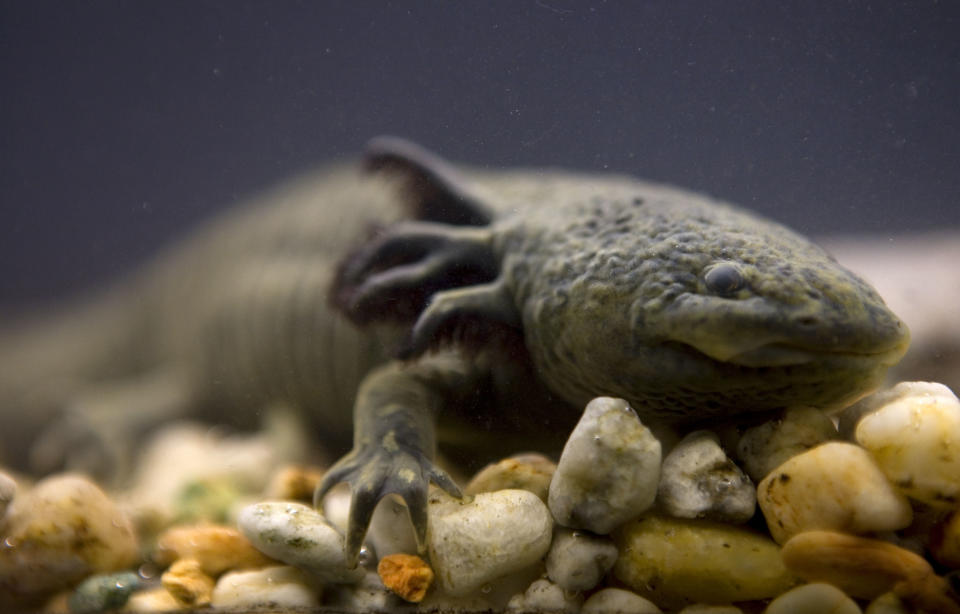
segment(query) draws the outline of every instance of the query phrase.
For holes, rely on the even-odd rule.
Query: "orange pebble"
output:
[[[434,573],[427,563],[417,556],[405,554],[392,554],[382,558],[378,565],[378,573],[385,586],[400,597],[408,602],[417,603],[423,599],[434,578]]]

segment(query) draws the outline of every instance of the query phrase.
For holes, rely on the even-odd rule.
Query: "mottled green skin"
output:
[[[695,194],[624,178],[556,174],[539,174],[526,179],[541,204],[506,215],[491,226],[501,265],[501,276],[521,317],[526,344],[541,377],[550,388],[578,407],[599,393],[628,398],[644,416],[675,420],[693,420],[800,404],[826,408],[836,407],[874,387],[905,350],[909,338],[905,327],[886,307],[874,289],[811,242],[785,228],[738,209]],[[703,273],[717,262],[735,262],[745,278],[745,286],[733,296],[714,296],[705,288]],[[520,190],[512,186],[496,208],[506,212]]]

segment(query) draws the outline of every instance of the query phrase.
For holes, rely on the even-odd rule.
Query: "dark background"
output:
[[[492,165],[553,165],[623,171],[708,192],[753,208],[807,233],[890,233],[960,226],[960,2],[689,2],[621,2],[553,0],[472,2],[38,2],[1,0],[0,13],[0,305],[59,297],[127,270],[191,223],[259,189],[334,156],[354,155],[369,137],[386,132],[411,137],[453,159]]]

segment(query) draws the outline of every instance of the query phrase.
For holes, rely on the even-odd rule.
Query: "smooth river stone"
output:
[[[764,614],[821,614],[825,613],[834,614],[862,614],[860,607],[842,591],[834,586],[824,583],[811,583],[790,590],[774,599],[764,611]]]
[[[526,490],[504,490],[476,495],[472,501],[455,499],[436,489],[428,498],[428,549],[431,563],[441,590],[450,595],[464,595],[479,589],[485,584],[501,576],[514,573],[538,562],[547,552],[550,546],[553,524],[549,511],[538,496]]]
[[[757,494],[758,502],[773,538],[781,545],[798,532],[819,529],[856,533],[897,530],[910,525],[912,518],[912,510],[906,498],[894,489],[867,451],[853,444],[838,442],[830,442],[796,456],[776,468],[759,484]]]
[[[585,591],[595,587],[612,567],[618,556],[617,548],[609,537],[593,535],[583,532],[566,529],[559,529],[555,533],[546,561],[546,567],[548,578],[564,589],[570,591]]]
[[[747,429],[736,444],[736,454],[744,471],[757,483],[779,465],[797,455],[828,441],[839,439],[839,434],[830,417],[818,409],[801,407],[787,409],[780,413],[777,418]]]
[[[291,502],[271,502],[267,501],[248,506],[241,511],[238,518],[238,528],[256,548],[268,556],[288,564],[308,571],[322,581],[338,583],[354,583],[363,578],[365,571],[362,567],[348,568],[344,552],[344,537],[328,523],[325,517],[310,506]]]
[[[903,382],[888,391],[866,399],[870,407],[855,426],[855,440],[870,452],[881,469],[891,482],[907,496],[932,506],[955,509],[960,503],[960,401],[945,385],[925,382]]]
[[[660,478],[661,446],[651,431],[641,423],[635,411],[622,399],[599,397],[587,404],[581,419],[566,442],[549,490],[548,504],[555,520],[562,526],[606,534],[630,519],[636,518],[653,504]]]
[[[647,515],[620,528],[613,534],[620,556],[614,567],[615,576],[633,590],[665,609],[675,609],[695,603],[721,604],[770,598],[780,594],[793,586],[795,581],[782,562],[779,547],[767,537],[742,528],[707,521],[685,520],[655,515]]]

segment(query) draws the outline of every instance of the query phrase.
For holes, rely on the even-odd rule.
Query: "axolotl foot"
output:
[[[431,481],[454,497],[462,497],[460,489],[448,474],[437,466],[424,454],[398,446],[369,446],[362,449],[356,449],[341,459],[328,471],[315,491],[314,506],[321,509],[323,497],[332,487],[341,482],[346,482],[350,485],[352,493],[345,547],[348,565],[355,566],[372,515],[379,501],[388,494],[398,494],[406,504],[415,533],[418,549],[422,554],[426,549],[427,511],[428,486]]]

